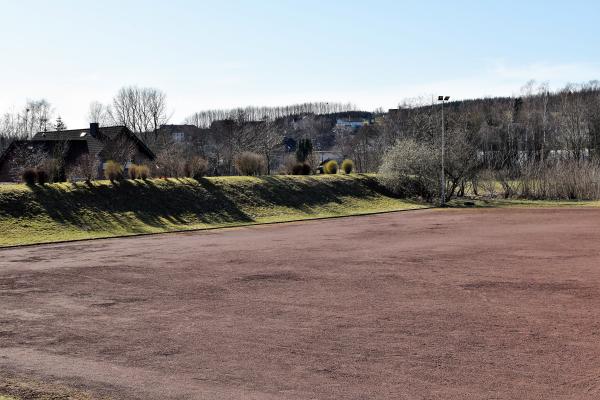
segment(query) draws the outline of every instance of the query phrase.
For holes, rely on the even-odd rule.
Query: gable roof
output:
[[[14,140],[0,155],[0,166],[4,162],[6,158],[16,150],[21,149],[26,147],[31,150],[40,150],[46,153],[52,153],[57,145],[58,141],[54,140]],[[88,142],[85,140],[70,140],[66,142],[65,155],[64,153],[65,159],[73,159],[83,152],[89,152]]]
[[[58,142],[62,141],[71,142],[83,142],[87,144],[88,153],[96,155],[100,153],[104,147],[104,144],[99,140],[90,136],[88,131],[84,137],[80,135],[86,130],[70,130],[72,131],[50,132],[40,132],[34,136],[30,142],[32,143],[39,142]]]
[[[13,140],[4,150],[0,155],[0,167],[6,158],[16,147],[21,145],[21,143],[25,143],[29,141],[21,140]]]
[[[82,129],[77,129],[58,131],[37,132],[31,140],[86,140],[91,137],[89,128]],[[100,135],[110,139],[112,139],[120,133],[126,130],[130,132],[125,126],[112,126],[110,127],[105,127],[99,128]]]
[[[155,159],[155,155],[152,151],[141,139],[125,126],[112,126],[108,127],[102,127],[98,128],[98,137],[92,137],[89,128],[58,131],[38,132],[32,139],[32,141],[65,141],[80,140],[87,141],[88,151],[96,155],[100,153],[104,149],[106,141],[113,140],[121,134],[125,135],[136,143],[140,151],[144,152],[151,160]]]

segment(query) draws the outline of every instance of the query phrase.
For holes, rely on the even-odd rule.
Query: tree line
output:
[[[380,172],[391,149],[402,146],[422,152],[420,159],[440,154],[441,104],[427,99],[417,99],[401,104],[395,110],[370,112],[359,111],[353,104],[319,102],[277,107],[249,107],[226,110],[210,110],[197,112],[187,117],[183,122],[197,127],[199,131],[190,141],[178,143],[168,134],[161,136],[160,126],[169,122],[170,116],[165,93],[156,88],[122,87],[109,104],[91,103],[88,120],[105,125],[126,125],[158,153],[180,157],[198,156],[207,160],[209,174],[234,174],[236,156],[245,152],[257,153],[264,159],[267,173],[276,173],[285,161],[285,154],[296,152],[298,141],[309,139],[315,152],[332,151],[354,160],[355,169],[360,172]],[[552,90],[545,84],[527,83],[517,96],[454,101],[446,104],[444,121],[447,134],[448,155],[447,178],[450,193],[460,193],[483,176],[488,176],[501,183],[503,193],[518,192],[510,186],[526,172],[555,170],[559,162],[575,161],[589,163],[600,159],[600,83],[593,81]],[[55,112],[47,100],[30,101],[22,111],[5,114],[0,125],[0,140],[30,137],[36,131],[58,127],[58,121],[54,121]],[[368,121],[358,127],[335,124],[338,118]],[[60,120],[60,129],[66,126]]]
[[[197,112],[185,118],[184,123],[190,124],[202,128],[209,128],[214,121],[232,120],[249,122],[252,121],[275,120],[291,116],[295,116],[312,114],[316,115],[341,113],[351,111],[357,111],[357,107],[351,103],[321,102],[310,102],[285,106],[273,107],[255,107],[251,106],[243,108],[206,110]]]
[[[475,193],[482,187],[478,183],[490,184],[488,192],[492,190],[506,196],[581,198],[598,197],[600,150],[600,84],[594,81],[578,85],[571,84],[553,92],[546,84],[537,85],[533,81],[524,86],[519,96],[451,102],[445,105],[445,121],[448,160],[445,178],[449,197],[455,193],[462,194],[468,185]],[[435,195],[439,182],[441,114],[439,104],[420,105],[402,108],[385,116],[379,127],[379,137],[371,142],[374,148],[378,147],[378,140],[383,139],[384,148],[374,152],[381,156],[381,172],[396,172],[387,174],[398,184],[401,179],[395,179],[409,171],[425,171],[421,183],[430,188],[430,195]],[[405,152],[410,148],[422,155],[418,159]],[[493,189],[491,184],[499,184],[500,188]],[[590,188],[594,188],[596,194],[591,195]]]

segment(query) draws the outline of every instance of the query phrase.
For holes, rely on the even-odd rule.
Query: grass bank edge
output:
[[[2,247],[151,234],[256,225],[361,215],[425,208],[429,204],[391,197],[378,183],[375,176],[355,174],[332,176],[230,177],[205,178],[199,182],[188,179],[177,179],[125,182],[122,189],[108,182],[46,184],[42,187],[28,187],[24,185],[6,185],[0,188],[0,205],[13,206],[17,203],[30,202],[29,206],[13,212],[8,216],[0,210],[0,246]],[[163,197],[155,206],[146,209],[143,204],[133,204],[127,209],[127,203],[137,199],[126,198],[133,193]],[[160,202],[169,202],[171,196],[176,200],[164,206],[173,214],[161,214],[163,207]],[[177,196],[188,209],[178,211]],[[219,201],[225,204],[223,210],[213,204]],[[59,207],[58,213],[48,208]],[[157,214],[148,219],[148,212]],[[157,201],[146,198],[144,202]],[[88,229],[88,225],[97,229]]]
[[[587,207],[596,208],[600,207],[600,200],[544,200],[522,199],[501,199],[495,198],[491,199],[483,198],[459,198],[448,201],[448,206],[452,208],[524,208],[558,208],[581,207]]]

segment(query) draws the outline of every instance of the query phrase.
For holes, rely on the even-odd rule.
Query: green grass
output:
[[[16,398],[3,395],[0,394],[0,400],[17,400]]]
[[[24,185],[0,185],[0,246],[119,236],[264,223],[268,223],[422,208],[424,204],[390,197],[372,175],[332,175],[323,176],[214,177],[198,181],[190,179],[127,180],[113,185],[109,182],[47,184],[30,188]]]

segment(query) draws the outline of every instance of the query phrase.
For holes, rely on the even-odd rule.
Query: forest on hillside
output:
[[[352,104],[317,102],[278,107],[249,107],[226,110],[208,110],[194,113],[181,122],[196,129],[184,142],[174,141],[169,131],[162,128],[170,122],[165,92],[152,88],[125,87],[118,92],[110,104],[91,103],[88,118],[90,122],[99,122],[101,126],[126,125],[152,148],[164,163],[175,163],[198,156],[207,161],[209,174],[226,175],[238,173],[235,164],[240,154],[252,153],[261,158],[266,165],[264,173],[291,172],[285,165],[294,154],[301,139],[310,142],[310,152],[328,152],[353,160],[355,170],[361,172],[380,172],[392,150],[411,141],[420,145],[419,159],[432,159],[432,165],[442,161],[435,159],[441,151],[442,105],[439,101],[416,100],[405,102],[390,110],[360,111]],[[444,104],[444,122],[449,180],[458,191],[483,176],[502,182],[507,196],[518,190],[509,187],[510,183],[530,170],[547,171],[569,161],[592,163],[600,161],[600,82],[568,85],[558,90],[550,90],[547,84],[527,83],[517,96],[450,101]],[[66,125],[47,100],[29,101],[22,111],[4,114],[0,122],[0,147],[6,147],[11,140],[31,137],[36,131],[66,129]],[[316,169],[320,160],[308,158],[312,172]]]

